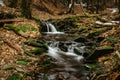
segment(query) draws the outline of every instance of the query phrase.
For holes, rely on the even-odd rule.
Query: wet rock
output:
[[[27,80],[25,78],[16,73],[12,74],[11,76],[7,76],[9,77],[5,80]]]
[[[75,48],[74,51],[76,54],[81,55],[82,55],[82,54],[79,49]]]
[[[85,45],[91,47],[96,45],[96,42],[89,42],[85,43]]]
[[[104,40],[106,38],[102,37],[98,37],[96,41],[96,42],[100,42]]]
[[[67,52],[68,51],[68,47],[66,46],[61,46],[59,47],[62,51]]]
[[[76,42],[85,43],[83,42],[88,42],[88,40],[82,37],[80,37],[74,40]]]
[[[35,48],[34,50],[26,51],[25,53],[29,55],[33,54],[37,55],[48,51],[44,48]]]
[[[90,33],[86,36],[89,38],[95,38],[95,37],[100,35],[102,32],[103,31],[94,31]]]
[[[33,41],[28,41],[30,42],[25,42],[25,44],[36,47],[45,48],[47,50],[48,50],[48,46],[42,43],[37,42]]]
[[[102,56],[106,54],[108,54],[114,51],[114,48],[112,47],[106,46],[102,46],[104,47],[98,47],[92,54],[88,56],[87,60],[95,60]]]

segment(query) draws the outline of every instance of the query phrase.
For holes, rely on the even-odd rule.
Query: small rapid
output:
[[[49,22],[43,22],[44,27],[43,25],[42,29],[43,33],[48,34],[64,34],[64,32],[57,31],[57,30],[53,24]]]
[[[54,42],[50,41],[50,43],[48,40],[47,45],[49,46],[48,55],[54,58],[58,61],[60,62],[64,62],[65,61],[66,63],[68,59],[68,63],[71,59],[72,60],[76,62],[79,62],[84,59],[83,55],[82,54],[84,51],[85,46],[84,49],[82,45],[81,47],[79,43],[70,42],[70,45],[68,45],[64,42],[61,42],[64,43],[64,44],[64,45],[63,45],[60,45],[62,44],[59,42]],[[80,50],[81,54],[77,55],[79,54],[75,53],[75,48]],[[62,50],[62,47],[65,47],[63,46],[65,45],[66,46],[67,50],[65,51]]]
[[[1,6],[5,6],[4,2],[2,1],[4,0],[0,0],[0,4]]]
[[[66,73],[73,72],[77,72],[81,70],[83,63],[84,59],[84,55],[86,48],[86,46],[82,43],[80,43],[73,41],[72,40],[73,37],[70,36],[63,32],[58,31],[55,26],[51,23],[49,22],[45,22],[43,27],[42,25],[42,32],[46,34],[43,34],[43,37],[46,43],[47,46],[48,44],[48,52],[45,54],[56,61],[53,61],[53,63],[57,66],[53,69],[49,71],[51,72],[51,71],[55,72],[53,71],[57,72],[58,71],[59,73],[59,70]],[[72,38],[67,38],[70,37]]]
[[[74,35],[72,34],[67,34],[63,32],[58,31],[54,25],[52,23],[48,22],[43,22],[42,26],[42,30],[43,36],[42,38],[45,42],[48,47],[48,50],[46,54],[49,58],[50,59],[52,64],[55,65],[55,66],[48,71],[48,74],[50,74],[48,78],[50,79],[48,80],[56,80],[55,77],[55,75],[60,73],[65,74],[64,76],[66,77],[65,80],[82,80],[84,79],[79,79],[83,77],[87,78],[85,80],[88,80],[88,76],[89,72],[84,69],[83,68],[85,58],[86,54],[86,50],[87,46],[86,47],[84,43],[75,42],[74,39],[73,41]],[[80,77],[78,78],[77,76],[76,78],[76,73],[78,77],[79,75]],[[79,74],[77,74],[78,72]],[[54,78],[53,76],[54,74]],[[71,77],[72,76],[74,77]]]

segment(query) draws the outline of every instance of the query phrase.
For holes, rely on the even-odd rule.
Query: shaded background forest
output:
[[[60,14],[74,13],[76,14],[81,13],[85,13],[85,11],[82,9],[84,8],[88,11],[86,12],[94,13],[101,13],[101,11],[103,11],[107,8],[118,8],[120,12],[120,0],[28,0],[30,1],[26,0],[4,0],[5,4],[10,7],[14,8],[21,9],[22,14],[26,16],[27,18],[31,18],[31,8],[34,7],[41,11],[43,11],[56,15],[54,14],[62,15]]]

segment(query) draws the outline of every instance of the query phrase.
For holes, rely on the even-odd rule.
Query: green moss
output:
[[[8,77],[6,80],[27,80],[18,74],[15,73],[9,76]]]
[[[27,65],[27,62],[23,61],[17,61],[17,64],[20,65]]]
[[[89,38],[95,38],[95,37],[100,35],[101,33],[101,31],[95,31],[90,33],[86,36]]]
[[[79,27],[76,25],[78,24],[76,24],[79,18],[80,17],[67,17],[69,18],[62,19],[55,22],[55,26],[57,26],[57,29],[60,31],[69,31],[71,29]]]
[[[31,41],[27,42],[25,42],[25,44],[36,47],[45,48],[47,50],[48,50],[48,46],[42,43]]]
[[[36,27],[35,29],[34,26],[28,25],[21,25],[23,26],[19,26],[15,29],[17,29],[23,32],[30,31],[37,31]]]
[[[11,24],[6,24],[5,27],[9,29],[15,31],[13,32],[19,33],[21,30],[21,32],[32,31],[37,31],[36,27],[35,29],[34,26],[28,25],[24,25],[16,27],[15,27]]]
[[[19,58],[18,61],[20,61],[31,62],[33,60],[30,58]]]
[[[85,67],[89,68],[93,68],[97,65],[95,64],[88,64],[90,63],[86,64],[85,63]]]
[[[4,66],[3,70],[10,70],[14,69],[14,66],[10,65],[6,65],[8,66]]]
[[[3,27],[7,27],[5,28],[12,30],[16,33],[18,33],[20,30],[12,25],[13,24],[7,24]]]
[[[120,40],[119,39],[112,36],[108,36],[108,38],[107,36],[105,40],[111,42],[112,43],[116,43]]]
[[[51,65],[51,61],[48,59],[45,61],[44,61],[42,65],[46,66],[44,67],[49,67]]]
[[[31,55],[29,54],[33,54],[37,55],[43,53],[47,51],[45,48],[35,48],[35,49],[28,51],[26,51],[26,54]]]

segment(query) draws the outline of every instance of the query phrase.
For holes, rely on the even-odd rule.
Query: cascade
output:
[[[54,25],[48,22],[45,22],[43,27],[42,25],[42,27],[44,32],[42,32],[46,34],[43,34],[43,38],[41,39],[45,40],[46,45],[48,45],[48,50],[46,54],[47,56],[51,57],[50,59],[52,58],[53,61],[51,62],[56,65],[51,69],[49,71],[54,73],[55,72],[62,72],[66,74],[67,72],[69,75],[73,75],[73,74],[78,72],[83,70],[81,70],[82,68],[84,63],[83,62],[85,58],[84,57],[86,54],[86,47],[84,43],[80,43],[73,41],[73,39],[74,35],[70,34],[66,34],[63,32],[61,32],[57,31],[57,30]],[[49,75],[49,80],[53,80],[50,77]],[[85,75],[86,77],[86,74]]]
[[[4,0],[0,0],[0,4],[1,6],[5,6],[4,2],[2,1]]]
[[[49,34],[64,34],[64,32],[61,32],[57,31],[57,30],[53,24],[49,22],[44,22],[45,25],[44,26],[42,29],[44,32],[44,33]]]
[[[57,42],[52,41],[48,41],[46,42],[49,47],[48,54],[46,54],[52,57],[61,62],[62,61],[63,62],[64,61],[68,62],[66,60],[70,59],[74,61],[79,62],[83,59],[84,59],[81,53],[81,55],[76,54],[74,51],[75,48],[79,49],[82,54],[84,51],[85,46],[84,48],[82,45],[81,47],[79,43],[71,42],[70,46],[69,44],[68,46],[65,42],[61,42],[64,43],[65,46],[66,44],[68,49],[67,52],[61,50],[60,47],[60,42],[59,41]]]
[[[61,62],[65,61],[68,62],[65,60],[71,60],[69,59],[74,60],[77,62],[79,62],[83,59],[83,55],[82,55],[84,51],[84,48],[80,45],[82,44],[72,41],[53,41],[49,40],[51,41],[46,41],[47,46],[48,44],[49,51],[48,49],[48,54],[46,55],[48,55],[56,59],[56,60]],[[44,24],[45,24],[43,28],[44,32],[47,33],[47,39],[50,35],[50,38],[54,38],[58,37],[58,33],[59,34],[63,34],[59,36],[63,38],[64,34],[65,36],[64,32],[60,32],[56,30],[55,26],[49,22],[45,22]],[[66,46],[67,47],[67,51],[66,52],[61,49],[61,47],[63,47]],[[81,54],[80,55],[76,54],[74,50],[75,50],[75,47]],[[60,44],[63,43],[62,45]],[[55,35],[56,33],[57,35]],[[46,30],[48,31],[45,31]],[[54,36],[56,37],[53,37]]]

